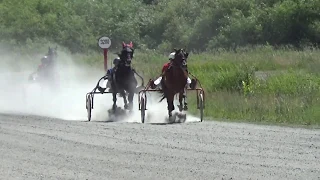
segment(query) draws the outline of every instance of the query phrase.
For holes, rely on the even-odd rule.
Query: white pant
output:
[[[102,88],[108,88],[107,85],[108,87],[108,83],[111,83],[107,80],[102,80],[99,82],[99,86]]]
[[[154,83],[157,87],[159,85],[162,79],[161,75],[155,82],[154,80]],[[188,76],[187,83],[188,85],[191,84],[191,80]]]

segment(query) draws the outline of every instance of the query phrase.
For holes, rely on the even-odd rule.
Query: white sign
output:
[[[110,38],[106,37],[101,37],[100,39],[99,37],[98,43],[99,47],[103,49],[106,49],[110,47],[111,46],[111,42]]]

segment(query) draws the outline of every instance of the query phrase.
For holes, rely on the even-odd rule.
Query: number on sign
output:
[[[101,39],[100,42],[100,44],[109,44],[109,39]]]
[[[111,40],[107,37],[101,37],[100,39],[99,37],[98,43],[99,47],[103,49],[109,48],[111,44]]]

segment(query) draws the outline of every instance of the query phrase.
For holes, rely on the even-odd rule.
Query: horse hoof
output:
[[[185,122],[187,117],[186,114],[182,113],[178,113],[177,116],[179,118],[179,122]]]
[[[187,118],[187,115],[185,113],[183,116],[184,122]]]
[[[132,111],[133,107],[133,104],[131,102],[128,107],[128,110]]]
[[[168,119],[169,123],[174,123],[177,115],[176,112],[173,116],[172,113],[170,113]]]
[[[174,123],[176,118],[175,116],[171,116],[170,118],[169,116],[169,123]]]
[[[125,110],[124,110],[119,107],[117,110],[117,113],[115,113],[119,116],[125,115]]]
[[[113,105],[112,110],[115,111],[117,109],[117,105]]]

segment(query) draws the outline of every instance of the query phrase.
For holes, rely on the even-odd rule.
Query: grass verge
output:
[[[307,49],[303,51],[296,51],[288,49],[284,49],[274,50],[269,47],[263,47],[258,49],[242,51],[235,53],[226,52],[214,53],[191,54],[188,60],[190,70],[201,82],[206,92],[206,105],[205,116],[214,119],[222,119],[225,121],[242,121],[255,123],[296,125],[305,126],[320,126],[320,75],[318,71],[320,67],[320,50],[313,50]],[[140,53],[136,55],[135,62],[136,69],[143,74],[146,79],[152,78],[156,78],[160,73],[162,65],[167,61],[167,56],[153,53]],[[189,98],[190,112],[197,115],[196,104],[196,96],[189,92]]]

